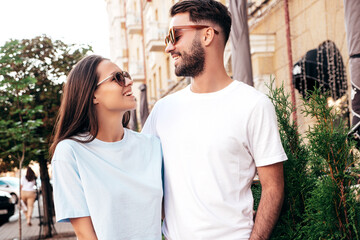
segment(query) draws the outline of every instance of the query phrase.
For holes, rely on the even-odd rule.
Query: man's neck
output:
[[[225,69],[223,68],[213,68],[210,70],[205,69],[203,73],[192,80],[191,87],[191,91],[195,93],[209,93],[218,91],[226,87],[233,81],[226,73]]]

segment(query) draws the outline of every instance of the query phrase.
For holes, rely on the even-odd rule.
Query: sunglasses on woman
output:
[[[129,83],[129,79],[131,82],[131,77],[129,73],[125,71],[121,71],[123,72],[116,72],[107,77],[99,82],[97,85],[98,86],[104,82],[110,79],[115,81],[122,87],[124,87],[128,85]]]
[[[189,29],[193,29],[197,30],[205,28],[209,28],[211,26],[203,25],[184,25],[182,26],[175,26],[169,29],[169,33],[168,34],[165,38],[165,45],[167,46],[169,43],[170,41],[174,46],[176,43],[176,31],[179,30]],[[215,34],[219,34],[219,32],[217,30],[213,29],[215,33]]]

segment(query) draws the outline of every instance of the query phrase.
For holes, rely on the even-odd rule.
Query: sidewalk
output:
[[[39,219],[39,206],[37,200],[34,205],[34,208],[32,220],[32,226],[27,226],[25,217],[23,213],[21,214],[22,226],[22,240],[35,240],[42,239],[38,237],[40,232]],[[15,215],[11,216],[9,222],[3,224],[0,228],[0,240],[19,240],[19,226],[18,217],[19,215],[18,208],[16,205]],[[56,233],[53,231],[54,236],[49,239],[74,240],[76,240],[75,234],[72,227],[70,223],[56,223],[54,218],[54,226]],[[42,203],[41,197],[39,202]],[[40,205],[40,209],[42,212],[42,208]],[[41,233],[43,235],[43,227]]]
[[[15,240],[19,239],[19,224],[17,220],[15,221],[11,221],[5,224],[0,227],[0,240]],[[32,218],[32,226],[27,226],[25,218],[22,218],[22,240],[32,240],[39,239],[39,229],[40,231],[39,222],[39,218]],[[55,223],[54,225],[57,235],[54,235],[53,238],[47,238],[50,239],[73,240],[76,240],[75,234],[72,227],[70,223]]]

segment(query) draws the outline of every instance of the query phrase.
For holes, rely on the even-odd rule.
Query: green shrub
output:
[[[269,96],[274,105],[278,121],[280,135],[283,146],[288,158],[284,163],[285,196],[283,206],[280,215],[278,223],[272,233],[272,239],[285,239],[283,240],[293,239],[301,235],[300,229],[301,229],[305,214],[305,201],[309,196],[310,191],[313,189],[313,182],[307,170],[307,166],[310,156],[309,150],[303,141],[298,131],[297,125],[291,120],[291,116],[294,110],[292,104],[289,100],[289,96],[285,92],[283,86],[277,88],[273,88],[273,82],[270,87],[270,92]]]
[[[306,136],[309,141],[310,150],[313,156],[310,163],[310,172],[316,179],[316,186],[311,193],[310,197],[306,199],[306,214],[303,231],[311,239],[359,239],[359,229],[360,231],[359,219],[360,213],[358,205],[354,199],[354,194],[351,187],[355,181],[355,176],[350,173],[360,170],[353,167],[357,159],[352,151],[355,147],[355,142],[348,137],[349,128],[345,126],[344,122],[333,108],[327,106],[327,96],[320,94],[320,90],[314,90],[308,102],[304,100],[304,114],[311,117],[316,120],[316,123],[308,129]],[[350,210],[352,213],[352,218],[350,215]]]
[[[359,174],[359,167],[355,164],[359,158],[355,148],[355,143],[347,134],[349,130],[345,125],[341,114],[336,113],[334,109],[327,105],[327,97],[316,90],[312,93],[310,98],[303,102],[304,108],[303,114],[315,120],[315,124],[309,128],[305,135],[308,142],[306,145],[298,130],[298,126],[290,119],[294,109],[288,95],[284,92],[284,87],[274,88],[273,81],[269,87],[270,91],[269,96],[275,106],[282,143],[289,160],[284,163],[285,197],[283,207],[277,224],[272,233],[271,239],[281,240],[296,239],[360,239],[360,203],[355,200],[354,184],[356,184],[356,173]],[[252,188],[256,210],[261,194],[261,187],[253,184]]]

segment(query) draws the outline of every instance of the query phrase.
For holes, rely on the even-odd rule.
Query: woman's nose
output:
[[[133,80],[130,78],[126,78],[125,76],[125,86],[128,86],[133,84]]]

